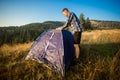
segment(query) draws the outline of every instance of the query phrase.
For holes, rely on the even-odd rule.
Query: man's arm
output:
[[[58,30],[62,30],[66,28],[67,26],[68,28],[68,18],[64,25],[57,28],[55,29]]]
[[[70,26],[68,25],[70,25],[73,18],[73,13],[70,13],[70,15],[66,22],[63,26],[56,28],[56,30],[61,30],[66,28]]]
[[[61,27],[56,28],[56,30],[62,30],[63,28],[63,26],[59,26]]]
[[[70,15],[65,24],[64,24],[62,29],[64,29],[68,27],[69,27],[70,24],[73,18],[73,13],[70,13]]]

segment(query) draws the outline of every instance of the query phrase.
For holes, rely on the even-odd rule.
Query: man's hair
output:
[[[62,11],[62,12],[67,11],[68,12],[70,11],[66,8],[65,7]]]

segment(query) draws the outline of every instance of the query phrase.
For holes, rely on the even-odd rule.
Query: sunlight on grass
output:
[[[98,44],[111,43],[120,43],[120,29],[116,29],[112,30],[96,30],[88,32],[89,31],[83,32],[82,37],[81,43],[84,44]]]

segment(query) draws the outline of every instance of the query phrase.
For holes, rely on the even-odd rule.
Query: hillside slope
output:
[[[108,21],[96,20],[92,20],[90,21],[91,23],[91,27],[92,25],[93,29],[120,29],[120,22],[116,21]]]

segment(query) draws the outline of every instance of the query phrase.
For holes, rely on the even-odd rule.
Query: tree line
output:
[[[33,23],[22,26],[16,27],[12,26],[14,27],[10,26],[12,27],[0,27],[0,34],[1,32],[0,37],[0,46],[4,44],[5,43],[9,44],[20,43],[28,42],[33,41],[44,31],[48,29],[53,29],[59,26],[62,26],[63,24],[63,22],[59,22],[55,21],[57,22],[51,21],[46,21],[48,22],[40,23]]]

